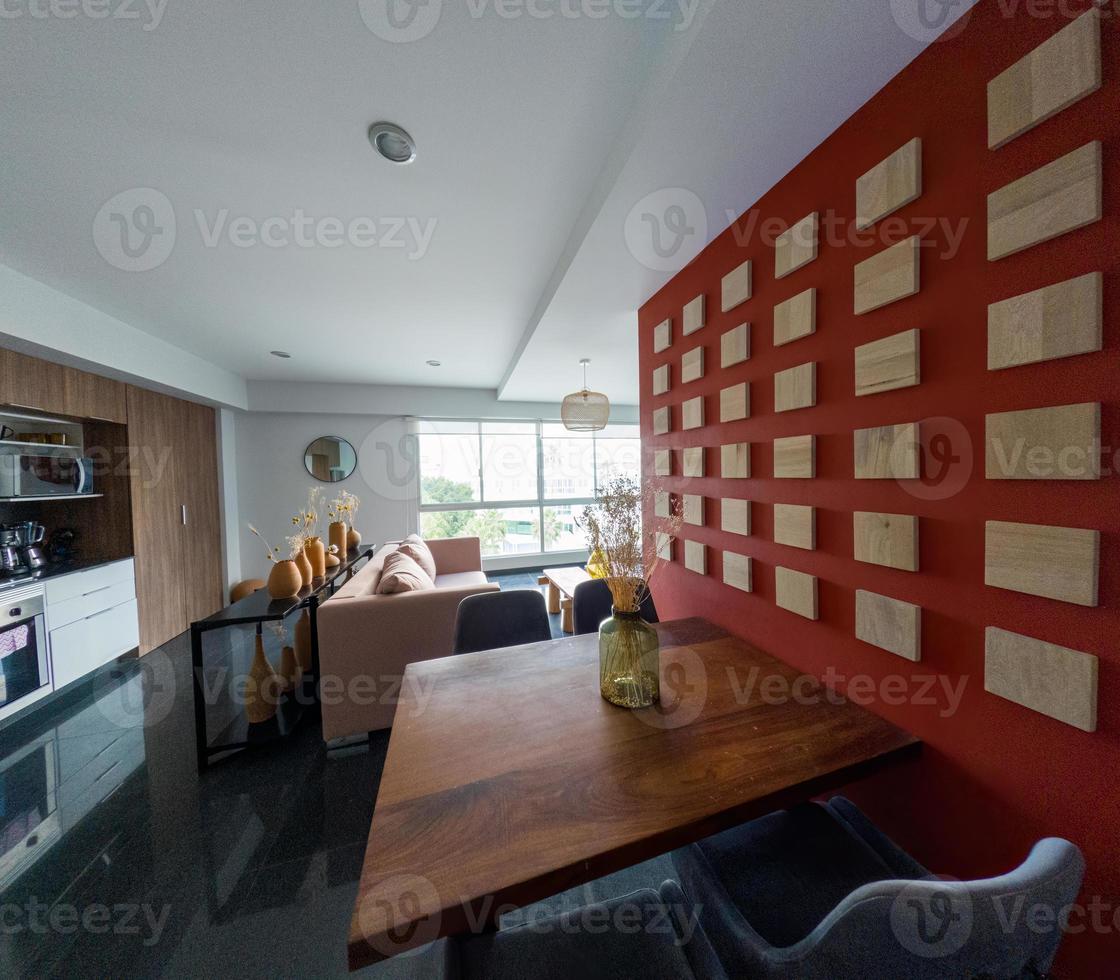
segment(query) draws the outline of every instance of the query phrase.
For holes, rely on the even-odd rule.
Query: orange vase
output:
[[[335,553],[340,561],[345,560],[348,550],[348,545],[347,541],[348,533],[348,529],[345,522],[332,522],[329,527],[329,544],[336,549]]]
[[[351,528],[348,533],[347,538],[348,550],[356,550],[360,546],[362,539],[360,532],[353,528]]]
[[[250,724],[260,724],[274,717],[282,690],[282,681],[265,655],[262,636],[258,634],[256,638],[255,654],[245,686],[245,711]]]
[[[295,561],[300,572],[302,580],[302,586],[305,588],[310,587],[314,578],[313,571],[305,550],[301,550],[295,559]]]
[[[297,659],[294,648],[290,646],[284,646],[282,650],[280,666],[278,673],[281,680],[284,691],[290,691],[295,688],[301,678],[302,672]]]
[[[321,578],[325,576],[326,568],[326,553],[322,540],[318,537],[312,537],[307,540],[305,547],[305,552],[311,566],[313,578]]]
[[[302,586],[302,577],[296,563],[290,560],[275,562],[270,573],[267,586],[270,596],[274,599],[283,599],[294,598],[299,592]]]

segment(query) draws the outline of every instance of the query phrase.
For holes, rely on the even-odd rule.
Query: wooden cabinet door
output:
[[[51,415],[67,414],[65,409],[64,368],[60,365],[3,349],[0,353],[0,404],[37,411]]]
[[[184,462],[180,456],[185,418],[180,400],[129,385],[127,392],[128,432],[131,461],[130,474],[137,592],[140,624],[140,653],[146,654],[185,630],[189,624],[183,592],[184,550],[179,469]]]
[[[182,447],[179,452],[180,466],[178,472],[185,522],[181,529],[184,538],[182,578],[185,607],[188,623],[207,618],[222,607],[222,557],[216,423],[215,411],[211,407],[183,401]]]
[[[80,418],[119,423],[124,423],[127,417],[126,386],[114,380],[71,368],[63,368],[63,384],[65,407],[63,414]]]

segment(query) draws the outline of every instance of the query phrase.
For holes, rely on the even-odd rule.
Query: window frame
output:
[[[474,426],[474,433],[458,433],[458,435],[474,435],[477,441],[479,466],[478,475],[480,501],[424,504],[423,489],[424,475],[418,452],[416,471],[416,486],[419,514],[495,510],[536,509],[538,513],[538,552],[523,554],[547,557],[551,554],[562,555],[571,551],[547,551],[545,543],[544,509],[551,507],[575,507],[592,505],[596,500],[595,496],[557,499],[544,497],[544,440],[543,429],[546,424],[563,424],[559,419],[423,417],[416,419],[417,439],[424,437],[423,426],[429,423],[437,425],[442,422]],[[490,501],[486,499],[483,446],[484,424],[533,424],[536,443],[536,471],[537,495],[535,499]],[[597,444],[600,438],[597,433],[590,433],[593,487],[598,487],[599,454]],[[615,423],[619,425],[632,425],[635,431],[634,441],[640,445],[640,431],[638,423]],[[513,557],[511,555],[485,556],[492,559]],[[612,436],[605,439],[621,439],[625,437]]]

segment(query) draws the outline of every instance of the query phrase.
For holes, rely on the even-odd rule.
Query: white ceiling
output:
[[[592,357],[592,384],[623,404],[637,401],[636,310],[673,272],[642,265],[645,248],[624,230],[634,204],[660,188],[684,188],[698,196],[708,227],[671,260],[679,268],[917,54],[925,42],[901,30],[892,13],[919,0],[736,0],[646,0],[640,8],[673,16],[627,18],[634,1],[429,0],[426,6],[391,0],[424,37],[409,41],[387,27],[385,0],[310,5],[304,0],[219,4],[108,1],[108,11],[140,12],[140,19],[40,18],[25,15],[5,20],[0,37],[0,75],[7,94],[0,107],[4,162],[0,175],[0,262],[131,325],[250,379],[497,388],[505,400],[556,401],[579,382],[578,357]],[[123,192],[132,192],[110,209],[129,215],[136,204],[150,204],[160,233],[138,261],[161,259],[174,220],[174,248],[156,268],[126,272],[116,225],[102,206]],[[406,220],[402,247],[294,243],[299,213],[311,220],[333,219],[367,236]],[[370,150],[365,129],[379,118],[410,128],[420,150],[414,165],[393,168]],[[235,218],[247,218],[248,248],[234,244],[228,230]],[[205,234],[225,214],[227,231],[214,245]],[[269,248],[254,233],[267,231],[290,244]],[[277,347],[294,353],[290,362],[268,356]]]

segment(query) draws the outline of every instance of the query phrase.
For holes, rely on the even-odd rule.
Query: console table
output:
[[[319,664],[317,617],[318,606],[350,579],[360,565],[374,554],[373,546],[351,550],[342,561],[291,599],[275,600],[263,588],[205,619],[191,624],[192,671],[198,771],[206,770],[213,756],[271,744],[292,734],[305,715],[318,704]],[[247,625],[255,626],[259,636],[265,624],[284,621],[296,612],[304,612],[309,617],[310,633],[311,670],[294,692],[284,695],[273,719],[259,724],[250,724],[242,711],[227,724],[214,743],[210,743],[207,731],[207,706],[203,652],[203,636],[212,631]]]

